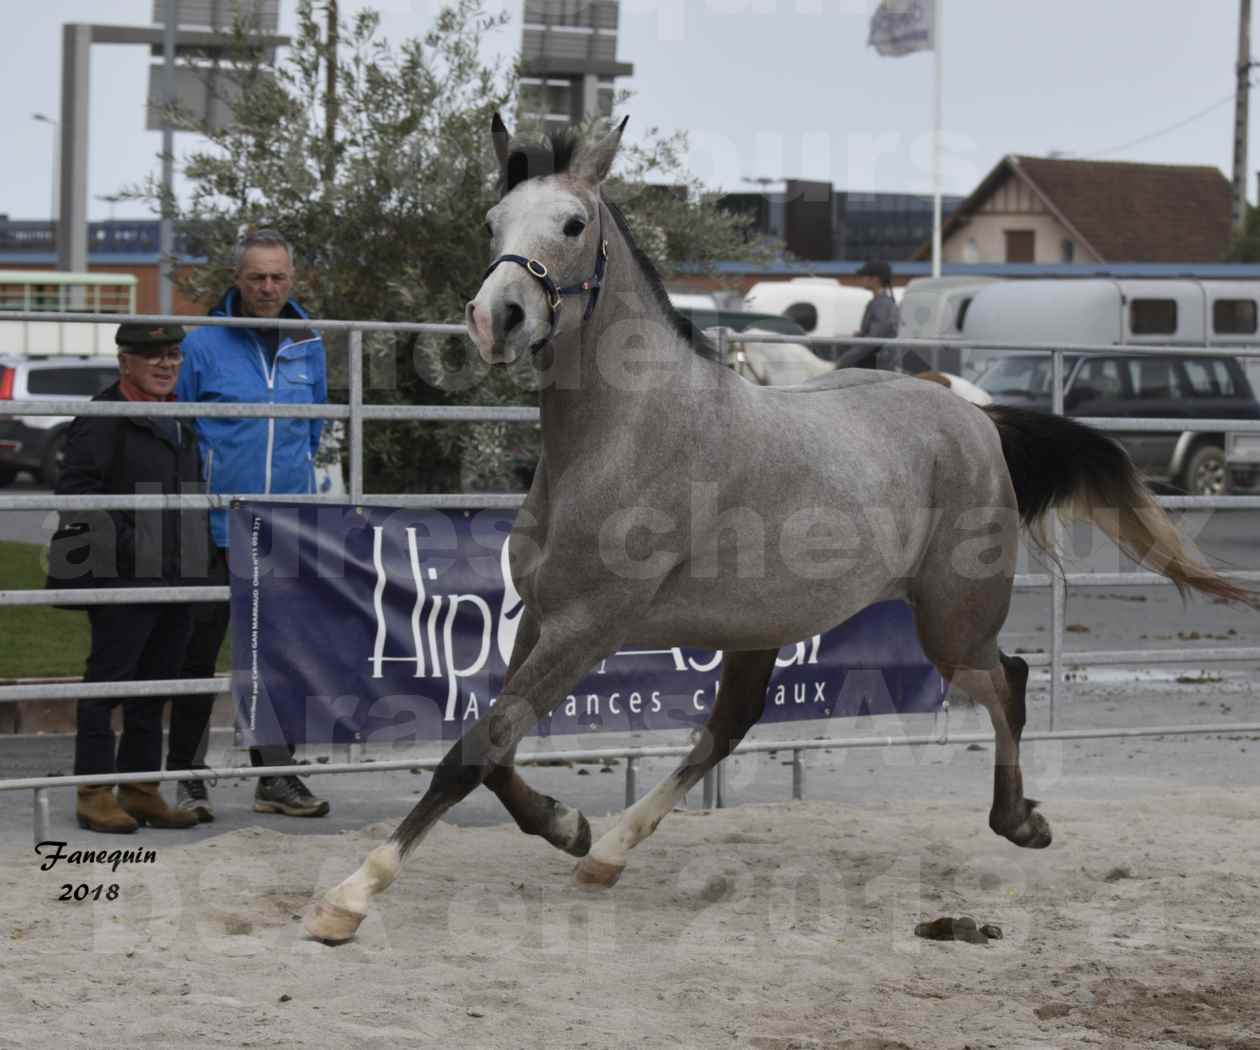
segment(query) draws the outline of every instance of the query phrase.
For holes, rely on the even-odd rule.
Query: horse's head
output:
[[[546,147],[513,143],[509,131],[496,113],[492,125],[492,136],[501,171],[500,200],[485,216],[494,261],[474,299],[466,306],[466,327],[483,360],[492,364],[510,364],[527,351],[536,351],[557,335],[579,328],[603,276],[603,240],[599,188],[611,168],[626,121],[595,144],[576,143],[562,136]]]

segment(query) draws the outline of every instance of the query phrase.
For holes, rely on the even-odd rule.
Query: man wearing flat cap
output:
[[[191,632],[191,611],[187,605],[144,602],[144,588],[204,583],[208,551],[207,521],[205,511],[156,510],[62,511],[61,531],[78,536],[91,553],[87,562],[92,587],[136,587],[134,603],[87,606],[92,636],[84,682],[177,679]],[[178,418],[144,416],[140,410],[129,416],[80,416],[71,424],[56,492],[61,495],[176,495],[201,491],[197,441],[191,425]],[[124,699],[82,699],[77,704],[75,775],[161,771],[164,697]],[[178,325],[123,324],[117,332],[119,380],[92,399],[103,402],[157,403],[172,400],[181,365],[184,330]],[[80,827],[100,833],[130,833],[142,824],[162,829],[195,826],[197,815],[168,807],[154,781],[110,786],[80,786],[77,794],[76,817]],[[60,574],[84,569],[86,563],[61,564],[50,555],[49,584],[56,586]],[[122,703],[123,730],[116,754],[111,723],[112,707]],[[176,746],[177,726],[172,722],[172,747]]]

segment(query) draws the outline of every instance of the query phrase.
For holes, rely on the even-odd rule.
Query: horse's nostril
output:
[[[524,311],[520,305],[515,303],[511,303],[507,306],[506,311],[504,331],[507,333],[512,331],[523,323],[525,319],[525,315]]]

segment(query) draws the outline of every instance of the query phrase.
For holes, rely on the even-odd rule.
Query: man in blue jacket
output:
[[[310,404],[327,402],[325,351],[319,335],[311,330],[204,326],[194,331],[183,343],[184,362],[175,392],[180,401]],[[207,492],[230,494],[305,494],[315,492],[314,464],[324,421],[291,418],[235,419],[220,417],[195,420]],[[304,319],[308,316],[289,296],[293,275],[293,249],[280,233],[261,229],[244,237],[237,247],[235,283],[211,311],[211,316]],[[174,705],[167,768],[195,769],[204,748],[214,697],[209,696]],[[182,676],[211,678],[228,625],[228,603],[209,603],[198,609]],[[328,802],[314,796],[297,776],[258,779],[254,810],[294,816],[322,816],[330,810]],[[211,511],[211,585],[227,585],[228,528],[225,510]],[[213,810],[203,780],[179,781],[176,805],[195,812],[203,822],[213,820]],[[277,744],[250,749],[255,765],[291,765],[293,750]],[[201,741],[203,746],[190,748],[190,741]]]

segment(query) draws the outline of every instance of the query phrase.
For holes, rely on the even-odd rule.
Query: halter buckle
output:
[[[544,279],[548,277],[548,271],[546,267],[543,263],[536,259],[531,258],[527,261],[526,266],[527,270],[537,278]]]

